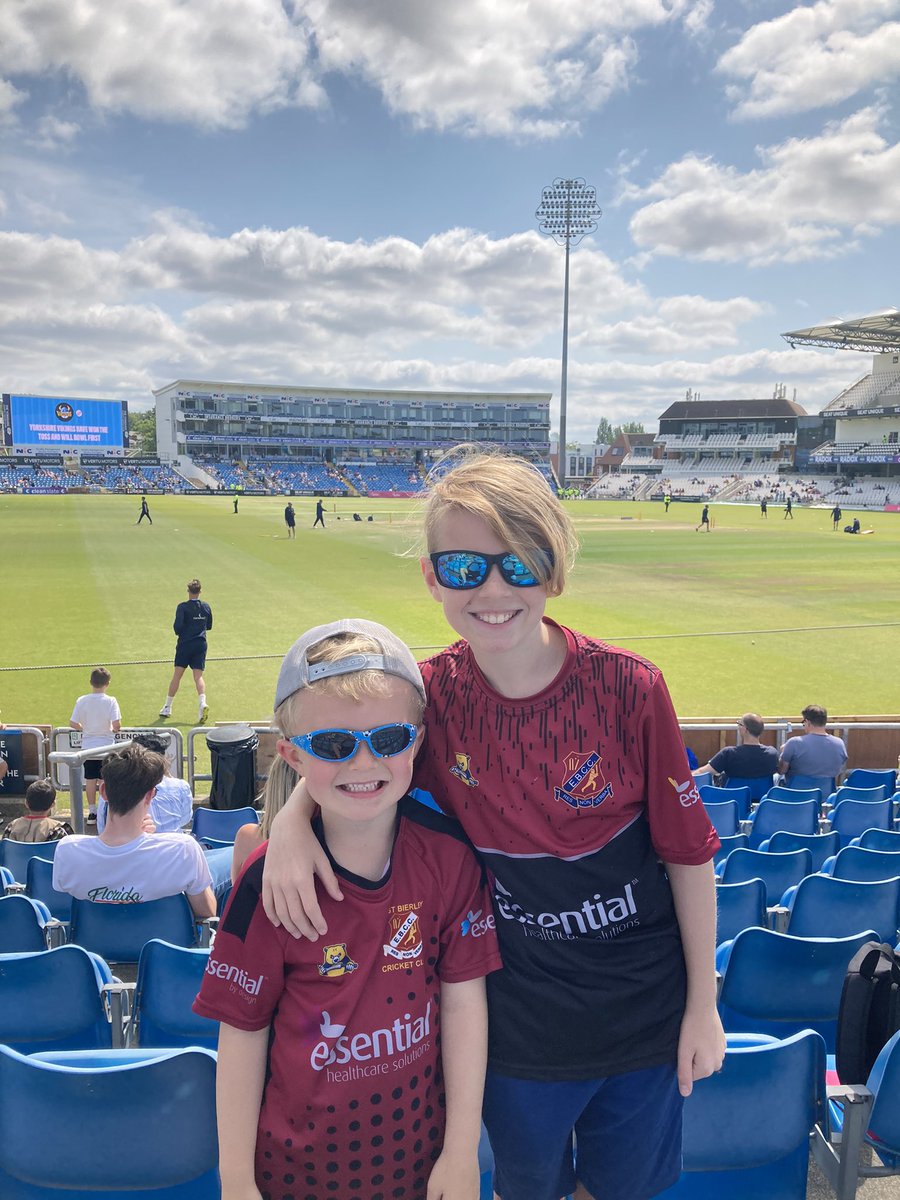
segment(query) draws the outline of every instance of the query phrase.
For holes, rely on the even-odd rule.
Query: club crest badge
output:
[[[383,945],[384,956],[405,961],[418,958],[422,954],[423,944],[418,918],[415,912],[405,912],[391,916],[389,924],[389,941]]]
[[[594,751],[587,753],[570,753],[564,760],[566,775],[562,786],[554,788],[554,799],[565,803],[576,810],[597,807],[613,795],[612,785],[607,783],[600,768],[602,760],[599,752]]]
[[[323,950],[323,962],[317,966],[320,976],[328,978],[337,978],[353,972],[358,968],[358,964],[349,957],[345,943],[327,945]]]
[[[472,774],[470,769],[471,755],[457,752],[455,755],[456,760],[455,765],[449,768],[450,774],[454,776],[469,787],[479,787],[479,782]]]

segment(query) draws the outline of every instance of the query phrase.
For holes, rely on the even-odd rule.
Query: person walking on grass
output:
[[[187,584],[188,598],[177,606],[173,627],[178,639],[176,646],[173,675],[168,690],[166,701],[159,714],[163,718],[168,718],[172,712],[172,705],[185,670],[191,668],[199,700],[198,723],[205,724],[208,718],[208,709],[204,676],[207,648],[207,631],[213,627],[212,611],[208,603],[200,599],[201,583],[196,577]]]
[[[700,524],[696,527],[695,531],[699,531],[704,526],[706,527],[706,531],[710,533],[709,505],[705,504],[702,511]]]
[[[313,524],[313,528],[320,524],[323,529],[325,528],[324,517],[324,504],[321,498],[318,498],[316,505],[316,516]]]
[[[284,519],[287,530],[287,537],[291,539],[296,537],[296,519],[294,507],[289,501],[284,510]]]
[[[150,513],[146,495],[142,495],[140,514],[136,524],[138,525],[146,518],[152,526],[153,522]]]
[[[792,497],[788,494],[786,501],[784,515],[784,519],[789,519],[793,520],[792,505]]]

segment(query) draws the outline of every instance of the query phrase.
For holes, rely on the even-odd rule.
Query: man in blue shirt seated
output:
[[[823,796],[827,796],[834,788],[835,782],[847,759],[847,750],[841,738],[826,733],[827,713],[823,706],[809,705],[802,711],[803,733],[787,740],[782,748],[779,769],[785,774],[787,785],[796,787],[817,786],[823,789]],[[803,777],[802,782],[796,777]]]

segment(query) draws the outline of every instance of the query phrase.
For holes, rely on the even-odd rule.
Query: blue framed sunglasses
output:
[[[443,587],[454,590],[468,590],[476,588],[485,583],[493,565],[497,565],[504,580],[510,585],[516,587],[533,587],[542,585],[547,580],[537,578],[526,564],[516,555],[509,551],[494,555],[465,550],[450,550],[430,554],[430,558],[438,583]],[[541,550],[540,555],[547,568],[548,575],[553,566],[553,556],[551,550]]]
[[[343,729],[322,729],[287,739],[294,745],[318,759],[331,762],[348,761],[354,757],[360,745],[364,742],[376,758],[389,758],[402,753],[412,746],[418,734],[418,726],[406,723],[384,725],[370,730],[358,731]]]

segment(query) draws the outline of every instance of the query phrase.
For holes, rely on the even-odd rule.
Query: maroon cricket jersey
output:
[[[494,909],[505,970],[488,978],[490,1066],[499,1073],[544,1080],[595,1078],[675,1061],[686,987],[683,954],[665,863],[699,865],[711,859],[719,844],[692,779],[675,714],[661,672],[643,658],[563,628],[568,652],[559,674],[543,692],[525,699],[509,699],[492,690],[464,641],[421,664],[428,693],[426,742],[417,762],[415,782],[460,822],[492,874]]]
[[[367,881],[337,868],[345,899],[337,903],[320,889],[319,898],[329,929],[326,942],[296,939],[270,923],[260,902],[265,846],[249,858],[224,912],[194,1011],[246,1031],[271,1026],[266,1080],[257,1133],[256,1183],[265,1200],[349,1200],[424,1200],[428,1175],[441,1150],[444,1125],[444,1099],[440,1055],[440,985],[478,978],[501,967],[483,872],[457,823],[407,798],[401,801],[390,867],[380,882]]]

